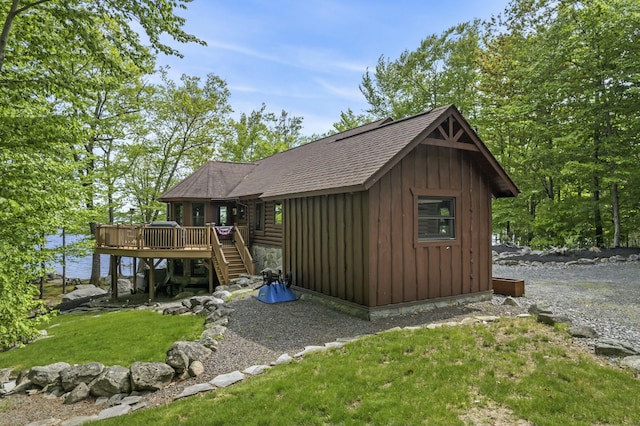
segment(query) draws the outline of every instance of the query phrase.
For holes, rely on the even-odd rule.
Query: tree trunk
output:
[[[614,230],[614,234],[613,247],[616,248],[620,247],[620,223],[619,208],[618,187],[617,183],[613,183],[611,188],[612,206],[612,210]]]
[[[19,0],[13,0],[8,13],[5,20],[0,37],[0,73],[2,70],[3,66],[7,48],[10,30],[14,19],[17,13],[19,4]]]
[[[92,257],[92,268],[91,272],[90,283],[97,286],[99,283],[101,267],[101,262],[100,255],[94,251]],[[96,235],[95,234],[97,227],[97,223],[91,221],[90,228],[92,235]]]
[[[595,243],[596,247],[602,248],[604,246],[603,237],[603,227],[600,206],[600,199],[599,180],[598,176],[594,176],[593,206],[594,217],[595,239]]]

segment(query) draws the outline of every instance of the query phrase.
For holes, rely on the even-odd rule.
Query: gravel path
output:
[[[525,296],[522,300],[523,304],[529,305],[533,303],[546,302],[558,313],[568,316],[574,324],[592,326],[600,336],[624,341],[640,347],[640,262],[622,262],[591,265],[553,266],[493,266],[493,275],[501,277],[525,279]]]
[[[250,297],[232,302],[235,312],[231,315],[227,332],[218,349],[205,363],[206,372],[200,376],[177,383],[163,390],[145,395],[143,400],[148,408],[168,403],[187,386],[209,381],[217,375],[243,369],[255,364],[268,364],[284,353],[295,354],[309,345],[320,345],[341,338],[370,334],[398,326],[418,325],[441,321],[458,320],[468,316],[483,315],[513,316],[525,312],[532,303],[545,302],[553,307],[557,312],[570,317],[575,324],[593,326],[602,337],[610,337],[640,346],[640,262],[614,264],[536,267],[493,265],[493,276],[524,279],[526,296],[518,299],[521,307],[503,306],[504,297],[497,295],[491,301],[368,322],[330,309],[320,304],[305,300],[288,303],[269,305]],[[0,425],[9,424],[18,425],[48,418],[66,419],[80,415],[96,414],[104,408],[87,401],[71,406],[63,405],[61,399],[51,400],[42,395],[26,396],[18,395],[7,399],[12,408],[8,411],[0,410]]]

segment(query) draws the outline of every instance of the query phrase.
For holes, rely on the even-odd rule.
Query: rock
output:
[[[293,359],[291,356],[286,353],[282,355],[277,359],[277,360],[272,363],[272,365],[277,365],[281,364],[290,363]]]
[[[612,262],[623,262],[627,259],[620,255],[616,255],[614,256],[609,257],[609,261]]]
[[[205,347],[213,351],[216,351],[219,344],[219,340],[213,338],[206,336],[208,337],[203,337],[198,340],[198,344],[199,343]]]
[[[251,280],[249,278],[245,277],[241,277],[234,279],[230,280],[231,284],[235,285],[239,285],[241,287],[247,287],[251,284]],[[219,286],[215,289],[217,290],[223,286]]]
[[[119,405],[123,399],[127,396],[127,394],[119,393],[111,396],[108,400],[108,406],[113,407],[111,406]]]
[[[60,424],[60,420],[55,418],[48,418],[43,420],[32,422],[27,424],[27,426],[56,426]]]
[[[596,263],[596,259],[582,258],[579,259],[575,262],[580,265],[589,265],[594,264]]]
[[[210,391],[215,389],[215,387],[209,383],[204,383],[195,385],[186,388],[178,395],[174,397],[174,400],[180,399],[186,397],[194,395],[198,393]]]
[[[60,372],[71,365],[65,362],[59,362],[45,366],[35,366],[29,371],[28,378],[32,383],[44,387],[51,384],[60,384]]]
[[[335,341],[333,342],[331,342],[325,343],[325,347],[329,348],[330,349],[339,349],[345,346],[343,342],[339,342]],[[423,327],[418,327],[421,328]]]
[[[254,365],[252,366],[247,368],[241,373],[251,375],[257,375],[261,374],[265,371],[270,368],[270,366],[264,365]]]
[[[626,343],[611,339],[603,339],[595,343],[595,353],[599,355],[616,356],[633,356],[640,355],[640,349],[634,347]]]
[[[104,396],[109,397],[115,394],[124,393],[128,393],[131,391],[130,372],[128,368],[116,365],[107,367],[97,378],[88,384],[92,395],[98,397]]]
[[[87,399],[90,395],[90,389],[86,383],[81,382],[70,392],[67,395],[64,400],[64,404],[73,404],[80,401]]]
[[[208,383],[219,388],[224,388],[244,379],[244,374],[239,371],[235,371],[230,373],[219,375]]]
[[[313,346],[305,346],[305,348],[303,351],[299,352],[294,355],[294,358],[298,358],[308,354],[311,353],[325,350],[328,348],[324,346],[315,346],[311,345]]]
[[[537,321],[541,323],[547,324],[553,326],[553,325],[562,323],[565,324],[571,324],[571,320],[566,316],[544,313],[539,313],[537,316]]]
[[[230,291],[222,290],[223,291],[218,291],[214,292],[212,296],[221,300],[226,301],[232,297],[232,293]]]
[[[520,305],[517,300],[516,300],[512,297],[510,296],[506,298],[505,299],[502,304],[503,305],[511,306],[520,307]]]
[[[201,334],[201,338],[208,337],[210,337],[214,339],[218,339],[218,340],[222,338],[227,330],[227,328],[221,325],[214,325],[205,329]]]
[[[499,317],[495,316],[476,316],[475,318],[480,321],[483,322],[494,322],[499,320]]]
[[[191,311],[191,310],[184,306],[175,306],[173,307],[169,307],[164,309],[162,312],[163,315],[181,315]]]
[[[190,377],[195,377],[200,375],[204,373],[205,369],[205,368],[202,362],[198,360],[196,360],[191,362],[188,369],[188,373]]]
[[[166,387],[171,381],[175,373],[174,369],[170,366],[164,363],[154,362],[134,362],[130,367],[132,390],[146,390],[155,391]]]
[[[97,287],[93,285],[84,285],[82,286],[77,286],[75,290],[71,292],[66,294],[62,299],[63,302],[75,300],[81,298],[95,296],[102,296],[108,294],[107,291]]]
[[[60,372],[61,383],[62,387],[65,391],[69,391],[77,387],[81,383],[88,384],[102,373],[105,367],[102,363],[95,362],[72,366],[61,371]]]
[[[625,357],[620,361],[620,365],[640,371],[640,356],[635,355],[637,356],[631,356]]]
[[[630,254],[628,258],[629,261],[636,261],[640,260],[640,255],[636,254]]]
[[[4,394],[7,394],[11,392],[15,389],[16,385],[16,381],[15,380],[12,380],[2,383],[2,386],[0,390],[0,396]]]
[[[5,383],[9,381],[13,370],[13,368],[9,367],[8,368],[4,368],[0,369],[0,383]]]
[[[529,307],[528,312],[533,315],[537,315],[541,313],[552,314],[552,310],[550,306],[544,302],[540,302],[532,305]]]
[[[132,295],[133,286],[130,280],[125,278],[118,278],[117,282],[117,286],[118,296],[128,295]]]
[[[69,419],[60,423],[60,426],[79,426],[85,423],[97,420],[99,416],[95,415],[90,415],[92,416],[77,416]]]
[[[120,404],[132,405],[136,404],[140,402],[142,398],[142,396],[138,395],[131,395],[123,398],[120,402]]]
[[[597,338],[598,336],[597,332],[592,327],[586,326],[571,326],[567,331],[571,336],[579,338]]]
[[[192,308],[199,305],[205,306],[208,304],[221,305],[225,302],[223,300],[216,298],[212,296],[195,296],[190,299],[190,302],[192,306]]]
[[[102,420],[123,415],[127,414],[131,411],[131,407],[128,405],[115,405],[117,406],[110,407],[103,410],[98,414],[98,420]]]
[[[172,367],[179,374],[185,371],[193,361],[203,361],[211,355],[212,350],[197,342],[175,342],[168,351],[167,353],[165,362]]]

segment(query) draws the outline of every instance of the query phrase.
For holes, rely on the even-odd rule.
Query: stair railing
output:
[[[222,285],[229,285],[229,263],[226,259],[222,249],[222,245],[219,240],[216,232],[214,227],[212,225],[211,230],[212,250],[214,255],[213,259],[215,268]]]
[[[246,271],[251,275],[255,275],[255,269],[252,257],[249,249],[246,244],[243,236],[241,232],[237,232],[234,236],[235,245],[238,252],[239,253]]]

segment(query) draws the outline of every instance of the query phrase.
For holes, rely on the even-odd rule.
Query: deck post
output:
[[[151,259],[148,259],[149,273],[149,299],[153,301],[155,298],[155,289],[154,270],[154,268],[155,270],[153,258],[149,258]]]
[[[133,292],[136,293],[137,293],[137,259],[136,257],[132,257],[133,267],[132,271],[132,275],[133,283],[132,282],[133,288]]]
[[[111,287],[112,299],[114,296],[117,301],[118,295],[117,280],[118,260],[118,256],[112,255],[110,257],[111,283]]]
[[[211,259],[207,259],[207,263],[206,261],[208,271],[209,289],[209,293],[212,294],[213,292],[213,283],[214,279],[213,274],[214,273],[213,268],[214,270],[213,264],[213,260]]]

